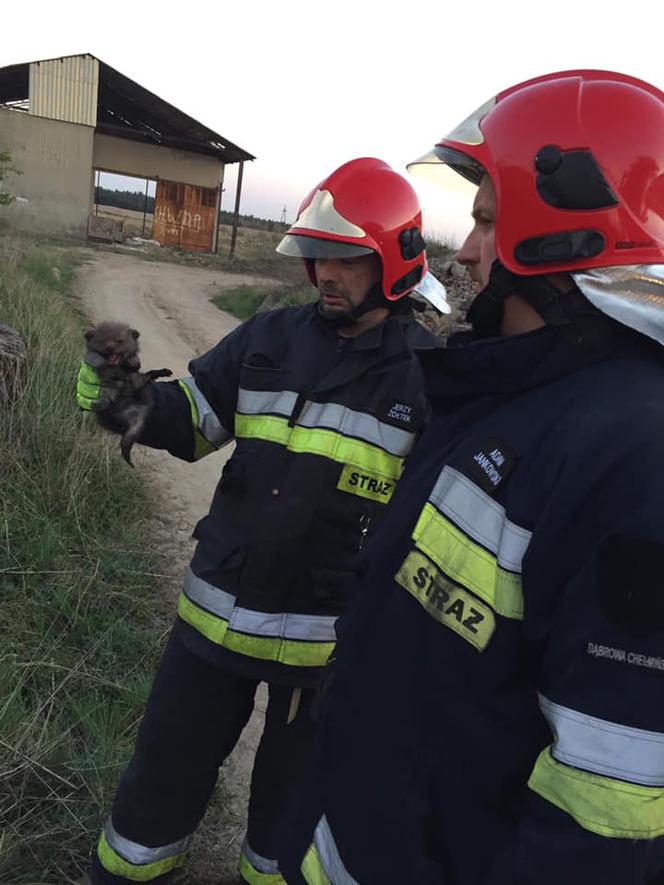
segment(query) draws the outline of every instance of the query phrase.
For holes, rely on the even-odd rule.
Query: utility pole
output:
[[[288,207],[284,206],[281,215],[280,224],[286,224],[286,218],[287,208]]]

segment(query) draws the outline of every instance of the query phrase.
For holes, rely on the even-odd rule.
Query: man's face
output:
[[[487,285],[492,264],[497,256],[495,244],[496,201],[494,188],[490,177],[485,174],[482,179],[473,204],[472,216],[474,220],[474,226],[456,256],[456,260],[468,268],[471,278],[476,282],[478,291],[482,289]]]
[[[320,296],[320,304],[322,312],[331,317],[350,312],[363,302],[370,288],[381,280],[381,260],[375,252],[371,254],[352,258],[328,259],[316,259],[314,265]]]

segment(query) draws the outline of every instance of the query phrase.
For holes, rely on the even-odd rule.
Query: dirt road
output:
[[[188,360],[207,351],[238,324],[237,320],[215,307],[209,300],[213,287],[233,287],[243,283],[271,282],[263,278],[225,274],[215,270],[189,268],[167,263],[146,261],[131,255],[98,252],[93,261],[80,270],[77,289],[83,310],[93,323],[108,319],[125,321],[140,331],[141,356],[143,368],[170,368],[176,378],[186,376]],[[206,513],[223,465],[231,451],[229,447],[195,464],[181,462],[162,452],[137,447],[132,454],[137,472],[147,477],[158,504],[159,517],[154,529],[155,541],[164,552],[164,591],[171,595],[173,612],[183,573],[193,549],[190,534],[197,520]],[[237,882],[235,868],[244,830],[246,803],[252,758],[262,728],[265,694],[260,692],[254,713],[239,745],[224,767],[221,785],[191,852],[192,861],[183,882],[193,885],[220,885]]]

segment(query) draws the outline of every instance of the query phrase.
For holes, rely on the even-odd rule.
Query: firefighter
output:
[[[130,764],[124,774],[88,874],[95,885],[165,881],[183,862],[192,836],[205,811],[221,765],[236,744],[250,716],[258,683],[268,682],[269,696],[264,730],[253,766],[247,835],[241,850],[240,877],[248,883],[281,883],[275,852],[275,827],[310,755],[314,726],[310,711],[314,687],[335,642],[334,624],[352,592],[354,557],[381,519],[427,414],[416,351],[438,346],[438,339],[413,318],[415,289],[449,313],[443,288],[428,272],[419,201],[409,183],[380,160],[364,158],[343,165],[313,189],[276,251],[303,259],[310,280],[319,290],[318,303],[259,313],[190,365],[191,377],[175,382],[153,383],[154,405],[140,442],[192,462],[234,439],[236,448],[224,468],[208,514],[194,529],[197,544],[178,604],[178,615],[156,676]],[[99,380],[85,363],[79,377],[78,400],[83,409],[99,407]]]
[[[622,74],[581,70],[543,76],[507,90],[479,109],[419,161],[430,171],[450,167],[478,186],[473,211],[474,225],[458,256],[482,287],[469,311],[473,330],[450,338],[447,348],[421,356],[432,416],[405,471],[385,520],[358,562],[359,590],[339,625],[336,664],[326,699],[316,759],[278,858],[288,884],[437,885],[656,885],[664,882],[664,472],[662,465],[664,422],[664,94],[653,86]]]

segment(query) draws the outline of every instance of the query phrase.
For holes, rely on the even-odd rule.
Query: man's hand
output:
[[[96,370],[86,361],[82,359],[77,378],[76,396],[79,407],[86,411],[102,412],[108,409],[116,398],[118,391],[116,387],[108,385],[103,386]]]

